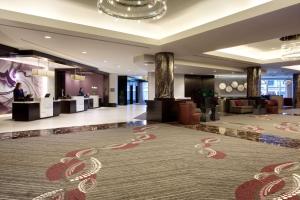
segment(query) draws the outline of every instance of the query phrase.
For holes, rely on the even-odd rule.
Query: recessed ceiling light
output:
[[[86,51],[82,51],[82,54],[87,54],[87,52]]]
[[[107,61],[105,60],[102,62],[107,63]]]
[[[51,39],[52,37],[47,35],[43,37],[46,39]]]

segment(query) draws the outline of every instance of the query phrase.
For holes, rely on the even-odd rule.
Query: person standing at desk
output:
[[[80,88],[79,92],[79,96],[84,96],[85,95],[83,89],[84,88]]]
[[[21,86],[22,86],[22,84],[18,82],[16,85],[15,89],[13,91],[14,97],[14,101],[21,101],[25,100],[25,96],[23,90]]]

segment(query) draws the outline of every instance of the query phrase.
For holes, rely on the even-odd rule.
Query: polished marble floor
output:
[[[51,118],[44,119],[28,122],[16,122],[11,119],[11,115],[6,115],[0,116],[0,133],[9,132],[15,132],[29,130],[38,130],[51,129],[65,127],[83,126],[90,125],[94,125],[114,123],[119,123],[133,121],[138,121],[141,119],[136,119],[136,117],[146,112],[146,105],[131,105],[129,106],[119,106],[115,108],[111,108],[105,107],[72,114],[61,114],[60,116]]]
[[[300,139],[300,116],[296,116],[292,114],[275,114],[259,115],[247,114],[238,115],[222,116],[221,119],[222,120],[204,123],[202,123],[206,125],[219,127],[222,132],[222,128],[226,128],[257,133],[277,136],[290,138],[295,139]],[[290,110],[289,113],[298,113],[294,110]]]

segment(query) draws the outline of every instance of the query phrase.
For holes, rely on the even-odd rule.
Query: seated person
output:
[[[78,96],[85,96],[83,89],[84,88],[80,88]]]
[[[15,89],[13,91],[14,97],[14,101],[23,101],[25,100],[25,96],[23,90],[21,86],[22,86],[22,84],[18,82],[16,85]]]

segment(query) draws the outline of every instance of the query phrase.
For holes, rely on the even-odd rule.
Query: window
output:
[[[264,95],[279,95],[285,97],[292,97],[292,89],[293,91],[292,84],[292,80],[290,79],[262,79],[261,82],[261,94]]]

